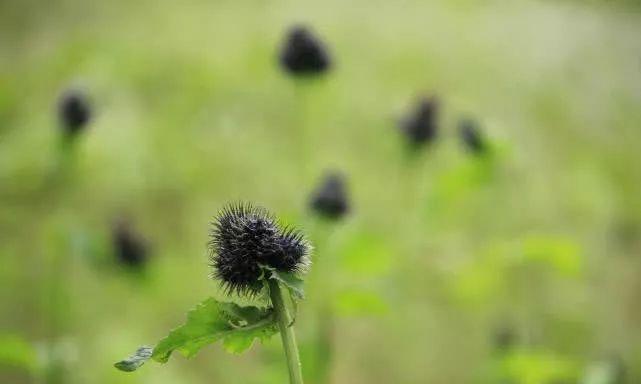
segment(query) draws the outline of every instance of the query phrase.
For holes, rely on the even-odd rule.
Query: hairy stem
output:
[[[293,327],[292,322],[292,318],[285,304],[283,294],[278,282],[273,279],[269,279],[269,285],[270,297],[275,310],[285,353],[289,370],[290,384],[303,384],[301,365]]]

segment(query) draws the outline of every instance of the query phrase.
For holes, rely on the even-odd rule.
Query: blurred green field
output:
[[[635,2],[475,1],[189,1],[31,1],[0,2],[0,345],[0,383],[285,383],[287,373],[278,336],[240,356],[226,354],[219,345],[207,347],[193,361],[175,355],[166,366],[150,362],[135,373],[118,372],[112,365],[141,345],[155,342],[184,320],[185,312],[207,296],[221,297],[217,283],[208,278],[207,243],[210,220],[227,201],[249,200],[270,208],[287,222],[301,227],[315,244],[314,263],[296,325],[307,383],[398,383],[633,384],[641,381],[641,13]],[[336,66],[320,79],[294,80],[277,66],[277,55],[287,28],[300,21],[311,26],[328,46]],[[70,86],[81,86],[90,96],[97,116],[78,142],[73,163],[62,174],[59,169],[60,132],[54,110],[59,94]],[[437,143],[409,158],[396,123],[422,93],[441,97],[443,120]],[[353,210],[348,218],[337,223],[320,220],[308,210],[308,197],[326,170],[338,169],[347,176]],[[125,215],[150,243],[151,259],[144,273],[133,273],[116,264],[110,239],[113,220]],[[461,115],[478,119],[494,151],[491,157],[476,158],[463,150],[455,129]],[[323,379],[318,312],[332,308],[330,381]],[[615,356],[625,365],[626,381],[598,380],[596,363]],[[513,334],[511,349],[497,351],[497,331]],[[63,372],[52,380],[51,369]]]

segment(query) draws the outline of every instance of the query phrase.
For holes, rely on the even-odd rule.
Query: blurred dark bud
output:
[[[407,138],[410,145],[416,147],[433,142],[437,136],[438,126],[439,100],[433,96],[431,97],[424,97],[418,100],[413,110],[406,118],[401,121],[400,128]]]
[[[295,75],[306,75],[319,74],[328,70],[332,64],[329,55],[325,46],[307,27],[301,26],[295,26],[289,31],[280,55],[280,62],[283,68],[288,72]]]
[[[517,336],[513,328],[509,325],[503,324],[496,328],[492,336],[492,343],[495,351],[500,352],[506,352],[512,349],[517,343]]]
[[[60,97],[58,104],[58,112],[61,125],[66,135],[72,137],[77,135],[84,128],[91,118],[91,109],[89,101],[85,94],[78,90],[66,90]]]
[[[459,126],[459,134],[463,144],[468,151],[475,154],[480,154],[485,153],[487,148],[485,140],[481,131],[479,125],[475,120],[469,118],[465,118],[460,121]]]
[[[341,174],[337,172],[332,172],[325,175],[320,184],[312,194],[310,201],[310,207],[318,214],[330,219],[339,219],[348,213],[350,207],[348,194],[345,177]]]
[[[112,232],[113,245],[118,262],[126,267],[135,268],[142,268],[148,260],[148,251],[146,242],[139,234],[135,232],[127,221],[123,220],[119,220],[114,226]]]

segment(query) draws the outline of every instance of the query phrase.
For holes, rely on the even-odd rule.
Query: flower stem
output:
[[[301,365],[293,327],[291,316],[285,304],[283,295],[279,283],[273,279],[269,279],[269,288],[271,300],[276,313],[278,323],[289,370],[290,384],[303,384]]]

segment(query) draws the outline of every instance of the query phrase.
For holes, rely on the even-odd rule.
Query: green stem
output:
[[[282,291],[277,281],[273,279],[269,279],[269,288],[271,300],[275,310],[285,353],[289,370],[290,384],[303,384],[301,365],[295,337],[292,318],[285,304]]]
[[[320,312],[318,341],[317,350],[318,348],[317,358],[319,383],[330,383],[330,378],[331,368],[333,361],[333,350],[334,328],[334,316],[329,306],[325,306]]]

